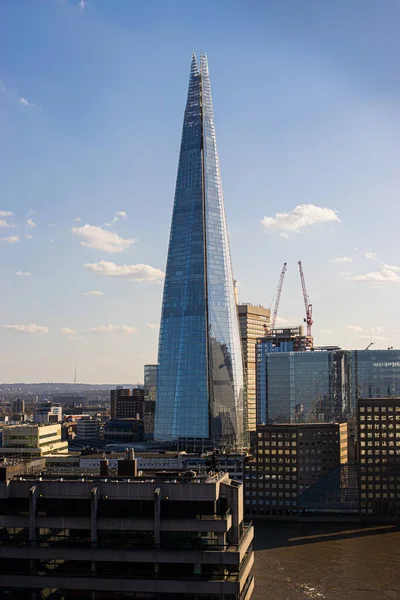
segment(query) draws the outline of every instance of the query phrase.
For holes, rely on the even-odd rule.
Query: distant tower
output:
[[[76,366],[75,364],[74,373],[74,382],[72,383],[76,384],[78,383],[77,380],[77,371]]]

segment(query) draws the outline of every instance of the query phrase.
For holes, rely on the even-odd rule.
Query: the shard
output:
[[[193,54],[181,143],[164,289],[159,344],[156,416],[154,438],[160,440],[208,440],[211,444],[223,447],[240,445],[243,440],[243,364],[230,252],[216,142],[212,101],[207,59],[206,55],[200,55],[200,65]]]

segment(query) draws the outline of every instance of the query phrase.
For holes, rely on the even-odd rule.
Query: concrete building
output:
[[[324,476],[341,465],[347,463],[347,424],[323,423],[313,424],[278,424],[258,426],[256,432],[252,434],[252,451],[255,459],[245,464],[245,507],[247,514],[260,517],[275,518],[290,518],[297,519],[298,511],[298,496]]]
[[[4,426],[2,430],[2,447],[0,450],[0,455],[4,456],[27,457],[39,457],[62,452],[68,452],[68,442],[61,439],[61,424],[56,424],[44,423],[42,424],[32,424],[10,425]]]
[[[359,465],[360,510],[362,518],[384,520],[400,520],[400,398],[387,397],[373,399],[367,398],[358,400]]]
[[[151,365],[144,365],[144,401],[156,401],[157,393],[157,376],[158,364],[153,364]]]
[[[25,401],[22,399],[18,398],[12,401],[12,410],[13,414],[17,414],[24,413],[25,411]]]
[[[260,306],[256,306],[249,304],[238,304],[238,313],[244,365],[244,426],[246,431],[254,431],[256,428],[256,342],[266,334],[268,330],[270,321],[270,310]]]
[[[36,410],[34,414],[34,423],[44,423],[49,422],[53,423],[62,422],[63,418],[63,409],[61,405],[57,405],[49,403],[45,403]]]
[[[143,419],[144,390],[139,388],[135,389],[116,388],[115,390],[111,390],[111,409],[110,414],[112,419]]]
[[[9,479],[0,482],[0,571],[1,589],[10,599],[39,598],[50,592],[56,598],[87,598],[92,600],[127,597],[154,600],[251,600],[254,584],[251,572],[254,559],[252,546],[254,526],[244,521],[242,484],[230,480],[228,475],[222,473],[198,475],[192,472],[170,476],[145,478],[121,477],[116,478],[83,476],[79,478],[25,476],[21,479]]]
[[[76,433],[77,439],[82,440],[94,440],[99,439],[100,435],[100,420],[94,417],[88,417],[83,417],[77,420]]]

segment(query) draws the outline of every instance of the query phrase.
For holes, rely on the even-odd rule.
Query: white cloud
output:
[[[349,331],[358,332],[362,332],[366,331],[365,329],[358,325],[347,325],[346,328]]]
[[[322,334],[332,334],[333,332],[332,330],[328,329],[321,329],[320,332]]]
[[[36,227],[36,223],[30,218],[29,217],[26,221],[26,225],[32,228],[35,228]]]
[[[139,330],[134,327],[125,325],[117,326],[109,324],[107,325],[101,325],[91,328],[85,330],[86,333],[101,333],[99,334],[108,333],[116,333],[120,332],[130,334],[136,334]]]
[[[11,237],[0,238],[0,241],[4,241],[8,243],[13,244],[19,242],[20,238],[19,234]]]
[[[400,283],[400,276],[396,274],[393,270],[387,269],[382,269],[381,271],[375,272],[371,272],[363,274],[355,275],[349,278],[352,281],[359,282],[363,282],[375,284],[396,284]]]
[[[395,265],[390,265],[383,263],[382,264],[383,268],[391,271],[400,272],[400,267]]]
[[[86,6],[86,0],[80,0],[78,4],[78,7],[82,10],[84,10]]]
[[[372,260],[376,260],[377,258],[377,257],[376,253],[372,252],[365,252],[364,254],[365,258]]]
[[[263,226],[267,229],[277,232],[287,238],[289,233],[299,233],[301,229],[320,223],[333,222],[341,222],[335,210],[328,208],[324,208],[309,204],[302,204],[296,206],[292,211],[285,213],[276,213],[274,217],[264,217],[261,222]]]
[[[28,100],[25,98],[21,96],[20,98],[19,96],[19,100],[22,105],[28,106],[29,104]]]
[[[102,296],[103,294],[103,292],[96,290],[91,290],[87,292],[85,292],[81,295],[88,296]]]
[[[158,324],[150,323],[148,325],[147,323],[147,328],[152,329],[159,329],[159,325]]]
[[[85,338],[83,336],[71,335],[69,337],[70,340],[77,341],[83,341]]]
[[[75,217],[77,218],[74,218],[74,222],[80,222],[83,220],[79,217]]]
[[[0,217],[4,217],[15,216],[15,214],[11,211],[0,210]]]
[[[104,225],[108,227],[111,227],[120,220],[127,220],[127,213],[124,211],[119,211],[114,213],[111,222],[105,223]]]
[[[100,227],[87,224],[83,225],[85,226],[72,228],[72,234],[82,238],[80,242],[82,246],[99,249],[111,253],[120,253],[133,244],[135,240],[130,238],[125,239],[113,232],[104,230]]]
[[[12,330],[23,333],[48,333],[48,327],[46,326],[41,326],[34,324],[22,325],[24,324],[17,324],[15,325],[5,325],[4,329],[8,330]]]
[[[139,282],[144,281],[159,281],[164,278],[164,274],[162,270],[145,264],[121,265],[108,261],[100,261],[97,263],[89,263],[84,265],[85,268],[90,271],[104,276],[117,277],[134,280]]]
[[[18,270],[16,273],[17,276],[22,276],[24,277],[31,276],[31,273],[30,272],[26,272]]]
[[[62,334],[71,335],[76,335],[76,331],[68,327],[60,327],[60,330]]]
[[[13,223],[10,223],[4,219],[0,218],[0,227],[8,228],[9,227],[15,227],[17,226]]]
[[[26,234],[25,239],[31,239],[34,237],[31,235],[27,235]]]
[[[377,327],[373,327],[368,331],[380,333],[382,332],[384,332],[387,331],[383,328],[379,326],[375,326]]]
[[[279,316],[277,316],[276,319],[275,326],[284,326],[289,324],[289,320],[283,317]]]
[[[332,263],[348,263],[352,262],[352,258],[347,256],[342,256],[330,261]]]

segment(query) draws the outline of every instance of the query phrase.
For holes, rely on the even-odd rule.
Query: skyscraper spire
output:
[[[172,440],[181,438],[207,440],[213,445],[228,446],[242,443],[243,430],[243,366],[232,270],[216,141],[211,91],[206,54],[200,54],[200,70],[193,55],[187,100],[184,119],[165,281],[159,344],[159,358],[155,434],[156,439]]]

